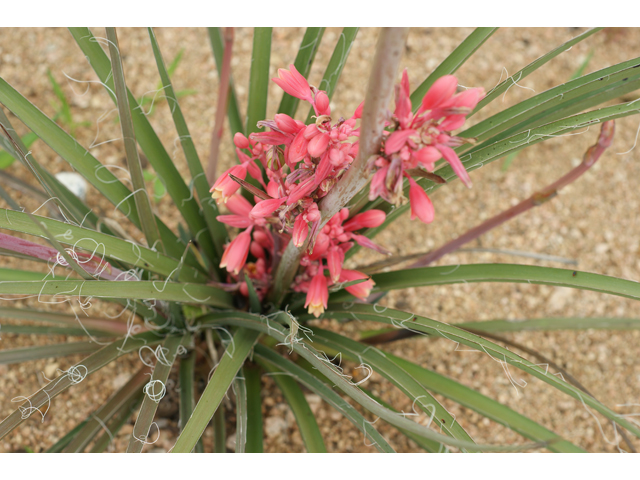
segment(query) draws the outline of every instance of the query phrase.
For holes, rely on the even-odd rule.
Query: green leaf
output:
[[[479,48],[497,31],[497,28],[481,27],[475,29],[430,75],[421,83],[411,95],[412,110],[416,111],[420,104],[424,96],[436,80],[445,75],[450,75],[456,72],[473,54]]]
[[[415,442],[421,448],[430,453],[449,453],[448,448],[442,444],[431,440],[426,439],[406,430],[398,429],[401,433]],[[362,390],[371,398],[385,407],[399,414],[401,414],[389,404],[380,398],[376,396],[370,391],[361,387]]]
[[[7,333],[13,334],[36,335],[57,335],[80,336],[85,336],[89,335],[98,337],[113,336],[113,334],[107,334],[98,330],[93,330],[89,329],[85,330],[81,328],[55,327],[26,325],[14,325],[2,324],[0,330],[0,334]]]
[[[193,412],[191,417],[185,426],[172,450],[173,453],[186,453],[192,450],[202,435],[207,425],[212,418],[230,385],[252,349],[260,334],[254,330],[239,329],[234,336],[231,343],[223,356]]]
[[[139,397],[143,387],[147,381],[150,370],[148,367],[144,366],[100,408],[94,413],[92,413],[83,427],[74,437],[72,441],[64,448],[64,452],[82,453],[91,441],[104,427],[109,421],[123,409],[128,410],[139,401]]]
[[[141,403],[143,395],[142,389],[137,394],[134,401],[128,404],[123,405],[118,412],[114,414],[112,419],[107,426],[107,430],[96,440],[89,453],[102,453],[109,445],[120,430],[130,419],[134,411],[136,411]]]
[[[0,198],[2,198],[8,205],[12,210],[20,210],[21,207],[17,204],[4,188],[0,185]],[[5,153],[7,152],[3,152],[1,153]]]
[[[15,136],[12,137],[16,144],[15,147],[10,140],[3,135],[0,135],[0,141],[5,149],[21,162],[32,174],[41,185],[48,196],[53,199],[66,217],[79,223],[83,222],[96,228],[97,222],[97,216],[77,197],[73,194],[30,155],[27,157],[28,148],[19,137]],[[15,131],[4,112],[0,107],[0,122],[7,131]],[[32,189],[36,192],[40,193],[38,190],[19,180],[15,180],[27,189]],[[110,230],[103,224],[102,231],[108,232]],[[21,151],[21,153],[16,150],[16,146]],[[39,137],[36,133],[30,132],[35,135]]]
[[[72,137],[74,134],[74,124],[71,112],[70,104],[68,102],[66,96],[63,91],[61,87],[54,77],[49,69],[47,69],[47,75],[50,82],[53,88],[55,96],[59,99],[60,105],[58,110],[58,114],[62,119],[65,124],[70,128]]]
[[[247,136],[252,133],[263,130],[257,126],[257,122],[266,119],[266,114],[269,80],[269,74],[271,47],[272,27],[255,27],[253,35],[253,46],[251,62],[247,116],[247,122],[245,130]]]
[[[80,383],[88,376],[122,355],[138,349],[143,345],[153,346],[161,341],[156,332],[145,332],[140,334],[130,336],[104,346],[81,362],[77,364],[33,394],[21,405],[0,423],[0,438],[4,438],[9,433],[35,412],[46,404],[50,405],[51,401],[60,393],[73,385]]]
[[[258,344],[255,348],[255,355],[258,362],[267,370],[278,375],[287,374],[293,379],[311,390],[339,412],[364,434],[366,439],[370,441],[381,453],[394,453],[393,449],[371,423],[366,420],[351,404],[344,399],[330,386],[306,371],[298,365],[280,356],[265,346]]]
[[[0,294],[17,295],[80,295],[101,298],[136,299],[152,299],[178,302],[202,304],[226,308],[232,307],[230,296],[226,293],[216,288],[200,284],[178,283],[159,281],[98,281],[58,280],[47,280],[45,281],[21,281],[0,283]]]
[[[248,288],[250,308],[251,313],[261,313],[262,308],[260,300],[254,287],[253,283],[245,271],[244,277]]]
[[[74,139],[48,118],[1,78],[0,81],[0,102],[21,119],[27,126],[64,159],[68,162],[91,184],[110,201],[120,209],[134,225],[140,227],[140,221],[132,197],[132,192],[125,186],[107,169]],[[175,236],[166,225],[157,219],[158,224],[163,240],[167,248],[171,247],[170,255],[179,258],[183,250],[180,246]],[[78,223],[82,221],[81,217],[76,219]],[[192,266],[195,260],[191,260]]]
[[[79,276],[85,280],[92,281],[96,279],[88,271],[84,270],[80,264],[80,260],[76,258],[72,258],[70,254],[62,246],[57,240],[49,231],[44,223],[38,221],[34,215],[28,213],[27,214],[32,221],[44,235],[43,235],[59,253],[66,263],[68,268],[70,268]]]
[[[179,378],[180,392],[180,425],[182,429],[187,423],[193,412],[195,404],[194,392],[195,388],[195,373],[196,353],[195,348],[187,351],[184,355],[180,356]],[[203,453],[203,446],[200,440],[195,447],[195,453]]]
[[[184,427],[191,415],[195,404],[194,395],[195,384],[194,383],[194,377],[196,353],[195,349],[187,350],[187,353],[180,357],[179,381],[180,387],[180,425]]]
[[[143,246],[86,228],[77,227],[67,223],[43,217],[37,217],[38,221],[44,224],[56,239],[62,243],[91,252],[100,257],[104,256],[111,259],[166,276],[177,275],[178,280],[205,283],[209,279],[197,270],[174,259]],[[0,228],[42,237],[43,234],[31,220],[26,213],[0,209]],[[34,278],[29,273],[28,278]],[[38,279],[43,279],[43,273]]]
[[[4,169],[11,165],[15,161],[15,157],[10,153],[14,150],[8,151],[0,152],[0,169]],[[34,132],[30,132],[21,139],[27,150],[38,138],[38,137]]]
[[[465,329],[473,329],[474,331],[491,333],[502,332],[539,331],[564,330],[580,330],[593,329],[616,330],[633,330],[640,329],[640,319],[636,318],[592,318],[577,317],[573,318],[544,318],[520,320],[492,320],[473,322],[456,323],[457,327]]]
[[[490,91],[484,99],[480,101],[472,113],[473,114],[480,110],[489,103],[501,95],[516,83],[529,75],[560,54],[568,50],[574,45],[578,43],[601,30],[602,27],[590,29],[566,42],[537,59],[522,69],[510,76]]]
[[[245,448],[247,453],[264,453],[263,438],[263,420],[262,416],[261,381],[262,372],[258,366],[246,365],[242,370],[244,375],[246,390],[247,421],[246,426],[246,444]]]
[[[640,58],[635,58],[562,84],[545,91],[498,113],[462,132],[458,135],[467,138],[474,138],[479,142],[483,142],[488,139],[492,142],[496,142],[518,132],[550,122],[604,102],[603,95],[613,92],[614,97],[620,96],[628,90],[638,88],[638,79],[640,75],[633,67],[640,62]],[[485,145],[479,143],[476,147],[457,149],[460,153],[465,150],[472,152]]]
[[[581,390],[550,373],[547,368],[533,363],[503,347],[483,338],[451,325],[401,311],[375,305],[356,304],[344,306],[340,304],[330,304],[325,314],[326,317],[339,319],[344,318],[358,318],[362,320],[369,320],[396,326],[400,328],[409,328],[406,322],[410,322],[411,330],[417,331],[447,339],[457,344],[462,344],[489,355],[506,368],[511,365],[538,378],[549,385],[581,402],[586,409],[590,407],[640,438],[640,428],[617,414]]]
[[[214,453],[227,453],[226,442],[226,429],[225,408],[223,404],[220,404],[218,408],[214,414],[212,423],[214,431]],[[201,443],[201,439],[197,442]]]
[[[151,378],[144,388],[145,395],[127,448],[127,453],[140,453],[144,446],[145,442],[149,439],[151,426],[159,403],[166,393],[166,388],[165,386],[173,364],[178,355],[179,347],[185,344],[191,335],[185,335],[183,336],[176,336],[167,338],[161,347],[159,346],[155,353],[156,363]]]
[[[164,251],[164,249],[154,217],[148,193],[145,186],[142,169],[138,153],[135,133],[127,96],[128,90],[125,80],[119,45],[115,28],[107,26],[106,30],[111,61],[113,82],[115,87],[116,103],[118,110],[123,137],[127,163],[134,192],[133,194],[136,207],[140,218],[141,226],[149,247]]]
[[[294,379],[287,375],[278,374],[282,372],[265,361],[262,365],[265,369],[273,374],[272,377],[281,391],[293,413],[305,446],[308,453],[326,453],[326,449],[323,438],[314,415],[302,391]]]
[[[216,256],[211,259],[217,264],[223,253],[223,246],[228,235],[224,225],[215,219],[219,213],[217,206],[209,193],[209,186],[199,157],[178,101],[170,79],[171,72],[165,69],[163,58],[153,30],[149,28],[149,34],[162,84],[180,141],[190,172],[193,184],[203,212],[215,248]],[[179,61],[181,52],[174,62]]]
[[[60,439],[56,443],[46,450],[46,453],[60,453],[65,448],[68,443],[72,441],[75,436],[84,426],[88,421],[88,419],[81,422]]]
[[[580,77],[584,75],[584,73],[594,54],[595,50],[592,48],[589,52],[585,58],[585,59],[580,65],[578,69],[574,72],[570,78],[570,80],[572,80]]]
[[[416,407],[423,411],[427,416],[431,416],[435,426],[451,437],[473,443],[475,442],[455,419],[434,397],[405,370],[387,358],[387,353],[367,345],[352,340],[338,334],[317,328],[313,328],[313,337],[314,345],[328,346],[345,357],[370,367],[377,373],[385,377],[403,392],[410,399],[415,401],[412,407]],[[469,451],[478,451],[474,448]]]
[[[232,387],[236,400],[236,421],[235,444],[235,453],[246,453],[246,449],[248,433],[247,431],[249,424],[247,406],[248,401],[246,384],[245,379],[245,369],[241,368],[238,376],[233,380]],[[253,436],[259,436],[259,439],[253,439],[254,443],[252,453],[263,453],[262,446],[262,416],[260,411],[259,422],[252,430]],[[254,450],[257,446],[260,450]]]
[[[554,452],[584,452],[584,450],[561,438],[551,431],[504,405],[476,391],[433,371],[421,367],[409,361],[385,352],[386,356],[404,369],[427,388],[452,400],[482,415],[503,425],[533,441],[540,442],[548,442],[548,449]]]
[[[240,114],[233,78],[230,78],[227,112],[231,136],[233,138],[234,134],[239,132],[244,133],[244,125]],[[208,32],[210,41],[214,55],[217,69],[219,75],[221,74],[223,61],[224,50],[224,46],[221,33],[219,27],[209,27]]]
[[[502,164],[501,169],[502,172],[506,172],[516,157],[520,152],[521,151],[515,151],[506,156]]]
[[[532,444],[515,447],[474,444],[470,442],[458,440],[435,432],[385,408],[373,400],[355,385],[344,377],[329,360],[308,343],[300,339],[296,342],[287,343],[287,334],[281,324],[269,319],[239,312],[226,312],[222,314],[212,313],[199,318],[199,325],[215,325],[220,323],[253,329],[274,338],[279,342],[289,345],[299,355],[307,361],[332,383],[359,404],[373,414],[378,416],[395,427],[409,431],[425,438],[449,445],[470,449],[478,449],[484,451],[503,451],[507,450],[533,448]],[[283,323],[287,321],[283,317],[288,315],[282,311],[278,315]]]
[[[325,30],[325,27],[307,27],[293,65],[303,77],[308,78],[310,70]],[[284,92],[281,102],[278,108],[278,112],[294,117],[299,104],[300,99],[296,98]]]
[[[32,281],[43,280],[48,273],[23,270],[22,269],[0,268],[0,282],[21,281]]]
[[[318,86],[319,89],[325,91],[331,100],[345,64],[356,37],[359,28],[355,27],[344,27],[339,37],[322,79]],[[310,123],[315,113],[311,107],[305,123]]]
[[[143,111],[139,107],[133,95],[128,90],[128,98],[133,124],[138,142],[149,162],[165,186],[175,205],[188,225],[193,238],[199,237],[201,231],[206,230],[207,226],[200,212],[200,208],[166,150],[161,142]],[[85,28],[69,28],[71,33],[93,68],[101,82],[106,86],[112,100],[116,101],[113,91],[114,86],[111,74],[111,63],[98,42],[89,29]],[[162,242],[168,249],[170,243],[161,229]],[[202,239],[203,249],[208,245],[206,237]],[[207,253],[212,255],[212,249]],[[171,256],[177,256],[168,251]]]
[[[371,277],[377,283],[372,291],[384,291],[403,288],[461,283],[494,282],[522,283],[547,285],[568,287],[599,292],[634,299],[640,299],[640,283],[628,280],[593,273],[546,267],[512,264],[474,264],[467,265],[419,268],[376,274]],[[332,302],[348,299],[350,294],[339,292],[330,298]]]
[[[56,358],[70,355],[86,353],[92,353],[101,347],[94,342],[86,341],[84,342],[78,342],[40,346],[35,346],[16,349],[6,349],[0,350],[0,364],[12,364],[39,359],[48,358]],[[3,325],[2,331],[6,330]]]
[[[27,320],[43,322],[48,322],[60,324],[70,327],[74,327],[80,324],[88,328],[91,333],[104,336],[123,335],[127,333],[128,329],[126,325],[118,321],[107,319],[84,317],[81,320],[74,315],[24,308],[20,308],[0,307],[0,318],[6,318],[16,320]],[[2,325],[3,332],[9,325]],[[0,274],[0,281],[2,276]]]

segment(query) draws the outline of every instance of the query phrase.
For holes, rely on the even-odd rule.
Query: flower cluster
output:
[[[380,155],[375,158],[371,166],[376,170],[371,183],[369,199],[373,200],[379,196],[391,203],[397,204],[403,202],[403,178],[407,178],[410,185],[409,200],[411,204],[411,220],[418,218],[425,223],[430,223],[434,217],[433,205],[425,192],[411,177],[409,170],[420,168],[433,172],[436,161],[442,158],[450,164],[456,174],[467,187],[471,187],[471,181],[466,170],[452,147],[458,146],[467,140],[460,137],[451,136],[451,131],[458,129],[464,124],[466,117],[484,96],[484,90],[480,88],[470,88],[456,95],[457,81],[456,76],[446,75],[436,80],[423,98],[420,106],[415,114],[412,110],[408,75],[405,69],[401,82],[396,88],[396,106],[392,117],[387,124],[392,129],[386,138]]]
[[[311,252],[304,255],[301,260],[301,265],[305,270],[295,278],[292,290],[300,292],[307,292],[305,307],[309,307],[309,312],[318,317],[327,306],[328,296],[328,285],[333,284],[341,284],[357,281],[361,282],[344,287],[348,292],[359,298],[367,298],[374,284],[366,275],[357,271],[344,269],[343,265],[346,252],[353,246],[355,242],[365,247],[374,249],[383,253],[389,253],[366,238],[353,232],[365,228],[374,228],[381,225],[384,221],[386,216],[382,210],[371,210],[356,215],[348,220],[349,212],[348,208],[343,208],[340,212],[333,216],[321,230]],[[329,278],[324,276],[325,261],[329,274]]]
[[[363,274],[342,269],[344,253],[356,242],[363,246],[380,250],[378,246],[365,237],[353,232],[361,228],[379,226],[384,220],[385,214],[381,211],[371,211],[354,217],[343,226],[349,212],[345,209],[328,222],[319,232],[321,217],[317,202],[325,196],[358,154],[358,130],[355,123],[361,114],[362,104],[348,121],[341,118],[332,125],[328,95],[309,84],[292,64],[290,71],[280,69],[275,82],[286,92],[311,104],[316,114],[316,123],[307,125],[284,114],[277,114],[274,119],[259,122],[259,126],[269,128],[264,132],[253,133],[248,138],[239,132],[235,135],[234,142],[240,162],[220,176],[211,189],[212,196],[219,204],[224,203],[233,214],[218,216],[219,221],[231,226],[244,229],[225,249],[220,266],[227,269],[231,280],[238,284],[241,292],[247,295],[247,286],[239,275],[242,270],[249,276],[259,296],[263,298],[268,289],[273,261],[292,238],[297,247],[308,245],[308,252],[303,259],[304,273],[295,279],[293,290],[308,293],[307,304],[311,304],[310,310],[318,315],[323,309],[317,306],[317,294],[325,298],[320,304],[326,306],[327,282],[323,275],[325,261],[331,273],[330,283],[347,282],[367,277]],[[350,292],[362,298],[367,296],[374,282],[370,281],[348,287]],[[236,192],[242,184],[254,195],[255,206]],[[262,189],[245,182],[248,173]],[[250,253],[257,261],[247,263]]]
[[[301,263],[301,270],[291,286],[292,291],[307,293],[305,308],[318,317],[327,306],[330,285],[348,283],[346,290],[358,298],[367,298],[374,284],[364,273],[342,268],[346,253],[355,243],[385,253],[389,253],[356,231],[380,226],[386,218],[382,210],[369,210],[349,218],[346,207],[322,226],[318,201],[329,192],[357,156],[359,131],[355,124],[362,114],[362,103],[348,120],[341,118],[333,124],[327,93],[312,86],[291,64],[289,71],[280,69],[274,81],[288,94],[310,103],[315,113],[315,122],[307,125],[284,114],[277,114],[273,120],[265,120],[257,123],[268,130],[246,136],[237,132],[234,142],[240,163],[220,176],[211,189],[212,197],[220,204],[225,204],[232,214],[217,217],[221,222],[243,230],[225,249],[220,266],[228,271],[228,281],[246,296],[249,292],[243,276],[248,275],[261,300],[269,290],[273,267],[290,241],[297,247],[306,247]],[[433,220],[433,207],[427,195],[411,177],[411,170],[421,167],[431,172],[437,159],[444,158],[466,185],[470,186],[469,176],[452,148],[464,140],[449,133],[460,127],[483,95],[482,89],[470,89],[456,95],[457,81],[452,75],[438,79],[425,96],[418,111],[414,114],[410,103],[408,78],[406,70],[396,91],[396,107],[387,124],[389,128],[379,153],[370,166],[375,169],[370,190],[370,200],[380,196],[393,204],[402,201],[403,177],[409,179],[412,216],[427,223]],[[237,192],[242,185],[253,196],[254,204]]]

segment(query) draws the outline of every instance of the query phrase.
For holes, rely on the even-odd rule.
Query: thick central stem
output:
[[[321,228],[363,188],[368,182],[367,164],[370,157],[378,153],[383,136],[383,131],[400,61],[408,32],[408,28],[383,28],[380,33],[366,94],[360,131],[359,154],[342,178],[319,204],[321,215]],[[306,244],[298,249],[290,241],[283,255],[276,271],[269,299],[276,307],[280,305],[285,292],[291,284],[298,269]]]

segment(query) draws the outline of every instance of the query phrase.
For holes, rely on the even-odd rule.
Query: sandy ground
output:
[[[578,266],[491,253],[461,252],[443,258],[438,265],[498,262],[553,266],[640,280],[640,225],[636,213],[640,205],[640,150],[635,147],[638,116],[619,120],[614,144],[593,169],[552,201],[483,236],[468,247],[519,250],[577,260]],[[597,127],[570,136],[552,139],[522,151],[505,173],[500,168],[501,160],[471,173],[475,188],[467,190],[458,181],[433,196],[437,220],[427,227],[404,216],[377,240],[398,255],[426,251],[440,245],[532,194],[576,165],[597,136]],[[112,103],[83,56],[68,32],[61,29],[4,29],[0,31],[0,75],[49,116],[56,114],[56,99],[46,74],[49,69],[71,102],[78,141],[105,164],[123,166],[123,150],[119,135]],[[421,338],[388,345],[388,350],[462,382],[526,415],[590,451],[617,451],[613,429],[581,404],[528,375],[510,371],[524,387],[513,386],[499,363],[484,354],[460,351],[450,341]],[[638,317],[638,305],[631,300],[589,292],[543,286],[511,284],[476,284],[410,289],[390,294],[382,303],[450,323],[503,318],[518,319],[549,317]],[[621,414],[635,411],[625,404],[640,404],[640,331],[588,331],[518,332],[504,336],[539,351],[568,370],[600,400]],[[155,32],[167,62],[184,49],[184,57],[173,78],[175,90],[193,89],[197,92],[180,100],[200,157],[206,158],[216,108],[217,78],[206,30],[159,29]],[[43,422],[36,414],[0,443],[0,451],[9,452],[29,447],[37,452],[47,448],[109,397],[140,364],[136,356],[124,357],[53,400]],[[569,79],[593,50],[586,73],[638,56],[639,29],[613,29],[596,34],[550,62],[545,68],[522,80],[469,124]],[[560,29],[500,29],[458,72],[460,85],[490,89],[506,76],[584,30],[564,27]],[[412,28],[403,61],[415,87],[472,29]],[[363,97],[377,29],[360,30],[332,102],[332,112],[348,118]],[[0,367],[0,418],[18,406],[11,399],[32,394],[43,384],[43,375],[66,369],[82,358],[73,356],[52,360],[42,360]],[[145,29],[123,29],[118,31],[128,84],[136,96],[154,96],[159,79]],[[305,451],[292,415],[270,377],[262,378],[266,452]],[[331,452],[370,452],[359,431],[316,397],[308,395]],[[484,443],[526,443],[519,435],[445,399],[438,397],[476,441]],[[242,111],[246,106],[252,31],[237,30],[232,68]],[[292,62],[302,37],[302,29],[274,29],[271,74]],[[181,171],[188,171],[174,131],[166,103],[160,98],[150,119]],[[165,451],[174,443],[177,431],[175,412],[170,395],[163,402],[168,420],[160,420],[161,438],[146,450]],[[327,29],[310,76],[311,84],[318,84],[341,30]],[[399,409],[410,410],[412,402],[375,374],[366,385]],[[54,172],[71,168],[41,141],[32,146],[33,156]],[[3,334],[0,343],[2,350],[65,340]],[[398,451],[417,451],[416,445],[384,425],[380,429]],[[94,189],[89,191],[87,203],[104,214],[121,219]],[[171,227],[176,226],[175,208],[166,196],[154,206]],[[341,327],[327,320],[320,323],[358,339],[358,330],[374,327],[353,323]],[[117,434],[111,450],[124,451],[132,422]],[[280,90],[271,84],[268,116],[272,118],[280,98]],[[221,168],[231,165],[233,154],[226,135]],[[39,203],[12,190],[21,205],[33,211]],[[92,314],[114,314],[113,307],[96,302]],[[6,171],[27,180],[25,170],[16,163]],[[1,301],[1,306],[36,305],[36,301]],[[380,259],[373,254],[355,257],[354,265]],[[68,305],[39,305],[55,311],[65,311]],[[16,261],[2,257],[0,266],[16,266]],[[211,448],[211,428],[205,432],[205,447]],[[234,418],[229,415],[228,432],[232,441]],[[103,29],[93,29],[96,34],[104,37]],[[15,120],[19,133],[25,128]]]

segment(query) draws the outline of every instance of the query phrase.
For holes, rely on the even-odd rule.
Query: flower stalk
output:
[[[427,254],[411,265],[409,268],[425,267],[447,254],[457,250],[463,245],[477,238],[487,232],[499,226],[512,218],[546,202],[556,196],[559,190],[574,182],[595,164],[602,154],[611,144],[615,129],[614,120],[603,122],[597,143],[588,149],[579,165],[552,184],[535,193],[530,197],[511,208],[506,210],[468,231],[464,234],[439,248]]]
[[[211,137],[209,157],[207,166],[206,175],[207,179],[210,185],[215,181],[217,164],[220,144],[224,128],[224,120],[227,109],[227,105],[229,94],[231,71],[231,62],[234,38],[234,27],[226,27],[224,33],[224,50],[217,105],[214,127]]]

